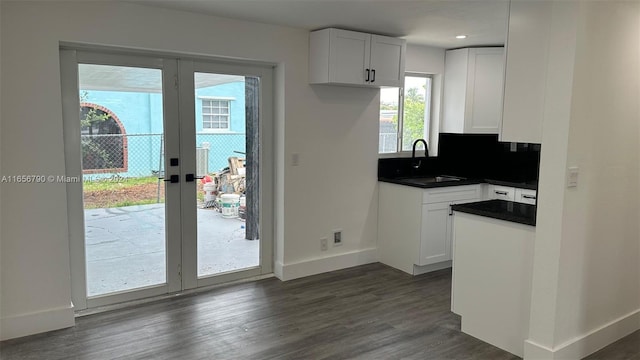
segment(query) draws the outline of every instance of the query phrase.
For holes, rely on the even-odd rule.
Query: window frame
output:
[[[433,113],[432,113],[434,85],[435,74],[414,72],[405,72],[403,78],[402,86],[398,88],[398,119],[396,152],[380,153],[378,148],[378,154],[379,158],[396,157],[399,155],[403,156],[407,156],[411,154],[411,150],[402,150],[404,135],[404,96],[406,84],[406,77],[413,77],[430,78],[431,89],[427,92],[429,96],[425,96],[425,106],[429,104],[429,116],[428,121],[425,125],[428,129],[429,138],[431,137],[432,123]],[[380,136],[379,131],[377,136]]]
[[[202,132],[207,133],[224,133],[231,132],[231,103],[236,99],[229,97],[202,96],[198,97],[201,101],[201,116]],[[226,102],[227,106],[227,114],[213,113],[214,112],[208,113],[205,112],[205,105],[207,102],[212,103],[215,101],[222,102]],[[213,119],[213,117],[220,116],[226,116],[226,120],[227,128],[209,128],[205,127],[205,122],[209,121],[204,119],[207,115],[212,117],[211,124],[215,124],[216,120]],[[212,110],[216,108],[212,106],[207,107]],[[219,110],[222,107],[218,107]]]

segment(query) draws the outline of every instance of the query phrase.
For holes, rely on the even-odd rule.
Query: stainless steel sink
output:
[[[436,182],[453,181],[457,181],[464,180],[464,178],[457,177],[451,176],[442,175],[440,176],[436,176]]]

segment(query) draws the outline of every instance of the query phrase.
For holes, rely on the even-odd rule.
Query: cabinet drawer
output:
[[[515,189],[515,201],[520,203],[524,203],[534,205],[536,204],[537,195],[537,191],[535,190],[523,189]]]
[[[449,202],[449,203],[459,201],[480,199],[480,185],[469,185],[467,186],[455,186],[430,189],[423,192],[422,204],[432,203]]]
[[[502,186],[496,185],[490,185],[488,191],[488,199],[498,199],[510,201],[515,201],[515,188],[511,187]]]

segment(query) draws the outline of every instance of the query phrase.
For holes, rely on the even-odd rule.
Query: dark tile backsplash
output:
[[[498,134],[452,134],[444,133],[439,136],[438,156],[442,161],[443,167],[442,171],[448,174],[461,176],[471,178],[483,178],[488,174],[493,174],[493,161],[499,152]]]
[[[422,155],[421,159],[422,161],[418,169],[413,168],[411,162],[411,158],[397,158],[379,159],[378,164],[378,178],[394,178],[424,175],[436,175],[440,174],[440,159],[436,157],[430,157],[426,161]]]
[[[416,170],[411,167],[411,159],[405,158],[379,159],[378,176],[388,178],[419,175],[455,175],[470,178],[488,179],[512,182],[537,182],[538,176],[540,156],[540,144],[505,143],[498,141],[498,135],[492,134],[456,134],[442,133],[439,138],[438,157],[432,157]]]

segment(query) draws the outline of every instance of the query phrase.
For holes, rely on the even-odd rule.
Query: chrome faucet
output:
[[[425,155],[425,159],[427,159],[429,155],[427,142],[423,139],[418,139],[414,141],[412,149],[412,159],[411,163],[414,169],[418,169],[421,165],[421,159],[416,162],[416,158],[415,154],[416,150],[416,147],[419,142],[422,142],[424,145]]]

